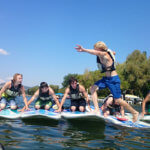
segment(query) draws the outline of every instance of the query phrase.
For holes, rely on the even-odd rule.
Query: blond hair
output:
[[[15,73],[17,74],[14,74],[13,78],[13,82],[16,82],[17,78],[17,77],[19,74],[22,78],[23,76],[23,75],[19,73]]]
[[[105,43],[101,41],[98,41],[98,42],[94,44],[94,49],[98,49],[107,50],[108,49]]]

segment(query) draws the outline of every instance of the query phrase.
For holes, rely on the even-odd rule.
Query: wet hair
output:
[[[47,87],[48,88],[49,87],[47,83],[45,82],[41,82],[40,85],[39,89],[40,93],[42,92],[42,88]]]
[[[23,75],[19,73],[18,73],[14,74],[14,75],[12,80],[14,84],[15,83],[17,79],[17,77],[19,74],[22,78],[23,76]]]
[[[75,77],[71,77],[69,80],[69,85],[71,85],[71,83],[76,82],[78,82],[76,78]]]

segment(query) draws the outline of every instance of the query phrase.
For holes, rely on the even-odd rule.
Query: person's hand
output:
[[[27,107],[28,108],[24,107],[21,109],[17,111],[22,112],[24,112],[26,110],[32,110],[30,109]]]
[[[55,110],[54,112],[61,112],[61,109],[57,109],[59,110]]]
[[[78,46],[74,48],[79,52],[83,52],[84,48],[80,45],[76,45]]]
[[[28,110],[32,110],[27,106],[25,109]]]
[[[98,115],[101,115],[100,109],[94,109],[93,112]]]
[[[20,112],[24,112],[25,108],[24,106],[23,108],[18,110]]]
[[[112,51],[115,56],[116,54],[116,52],[114,51]]]

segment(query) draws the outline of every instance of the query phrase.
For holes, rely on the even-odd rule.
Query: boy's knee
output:
[[[6,104],[2,103],[1,105],[0,103],[0,108],[3,109],[6,107]]]
[[[50,108],[49,104],[48,106],[47,104],[45,107],[45,110],[49,110]]]
[[[85,108],[82,106],[80,106],[79,109],[82,113],[83,112],[85,111]]]
[[[72,110],[74,112],[76,109],[75,105],[74,107],[73,105],[71,108],[71,112]]]
[[[40,105],[35,105],[35,109],[40,109]]]
[[[17,108],[17,106],[15,105],[13,105],[12,104],[11,109],[16,110]]]

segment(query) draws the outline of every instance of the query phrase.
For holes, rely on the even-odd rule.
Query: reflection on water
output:
[[[2,143],[7,150],[25,150],[29,149],[36,150],[42,149],[40,150],[49,150],[53,149],[58,150],[62,149],[65,150],[96,150],[102,149],[103,150],[126,150],[145,149],[150,150],[150,129],[136,129],[128,128],[117,126],[113,126],[110,124],[106,124],[101,120],[97,118],[83,119],[73,119],[67,120],[63,119],[58,121],[47,119],[31,118],[33,119],[25,119],[21,120],[21,119],[12,120],[4,119],[0,119],[0,143]],[[136,108],[139,109],[141,108]]]
[[[94,119],[88,120],[90,119],[76,119],[74,120],[70,120],[67,122],[66,122],[68,125],[66,129],[64,129],[63,135],[68,138],[62,143],[64,147],[73,148],[73,147],[80,148],[78,147],[86,148],[86,149],[90,147],[92,148],[92,146],[90,146],[91,142],[91,141],[100,139],[104,139],[105,135],[104,137],[105,123],[98,120]]]
[[[150,149],[150,130],[148,129],[141,130],[137,129],[125,128],[113,126],[105,124],[102,120],[96,119],[84,119],[64,120],[56,121],[48,119],[36,119],[30,120],[32,119],[18,120],[9,120],[1,119],[0,122],[0,141],[8,150],[19,149],[28,149],[30,146],[33,149],[76,149],[103,149],[116,150],[120,149],[124,150],[135,149]]]
[[[58,122],[59,121],[50,119],[44,118],[25,118],[21,120],[26,124],[24,125],[31,125],[44,126],[57,127],[58,123]]]

